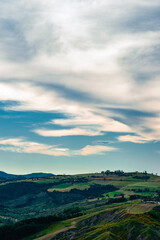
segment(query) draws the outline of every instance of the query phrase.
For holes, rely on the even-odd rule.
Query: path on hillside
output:
[[[50,240],[58,234],[64,232],[68,230],[76,227],[76,223],[74,220],[69,227],[66,227],[62,229],[56,231],[52,233],[46,235],[39,238],[34,239],[36,240]]]

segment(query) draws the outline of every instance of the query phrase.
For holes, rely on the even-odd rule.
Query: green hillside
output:
[[[105,171],[100,173],[75,175],[57,175],[40,178],[36,178],[1,182],[0,187],[0,239],[15,240],[21,239],[28,240],[37,239],[44,235],[43,239],[50,234],[49,239],[73,239],[77,240],[84,239],[142,239],[159,239],[159,235],[160,209],[159,205],[160,199],[160,177],[152,174],[135,172],[131,173],[125,173],[122,171]]]
[[[114,240],[123,239],[121,240],[129,239],[133,240],[138,239],[145,239],[149,240],[154,239],[160,239],[160,207],[155,208],[146,213],[140,214],[137,213],[133,214],[128,214],[127,211],[128,207],[120,207],[111,209],[94,215],[81,220],[77,223],[77,227],[56,235],[56,236],[50,239],[66,239],[70,240],[71,239],[80,240],[84,239],[85,240],[103,240],[107,239],[109,240],[116,239]],[[139,210],[141,207],[141,205],[137,205],[137,210],[139,206]]]

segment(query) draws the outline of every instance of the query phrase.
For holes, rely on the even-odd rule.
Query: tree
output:
[[[110,173],[110,170],[106,170],[105,173],[107,175],[111,174]]]

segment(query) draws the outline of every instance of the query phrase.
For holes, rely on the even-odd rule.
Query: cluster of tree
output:
[[[133,200],[140,199],[145,202],[146,201],[159,201],[160,200],[159,196],[152,195],[148,195],[144,196],[136,194],[132,194],[134,195],[130,195],[129,200]]]
[[[55,191],[47,193],[52,197],[52,198],[54,202],[57,206],[60,205],[71,203],[77,201],[79,201],[85,199],[100,197],[102,196],[102,194],[118,190],[118,188],[112,185],[105,185],[93,184],[95,185],[91,185],[91,187],[87,189],[82,190],[78,189],[72,189],[68,192],[63,192]]]
[[[46,228],[53,223],[58,221],[76,217],[80,216],[83,214],[80,208],[78,207],[71,207],[73,208],[66,209],[62,212],[58,214],[51,216],[35,218],[24,220],[11,225],[7,225],[2,227],[0,227],[0,239],[7,240],[19,240],[34,234]]]
[[[155,219],[159,222],[160,222],[160,206],[157,206],[155,207],[148,213],[151,217]]]
[[[121,176],[125,175],[124,171],[120,170],[111,171],[109,170],[105,170],[107,171],[103,171],[100,173],[107,175],[114,175],[112,174],[116,175]]]
[[[130,195],[129,198],[129,200],[132,200],[130,201],[135,200],[140,198],[140,195],[134,194],[135,195]]]
[[[16,182],[14,183],[10,183],[2,185],[0,185],[0,203],[4,203],[3,202],[19,198],[20,197],[29,194],[35,194],[43,191],[48,189],[48,188],[52,186],[52,184],[41,184],[30,182]]]
[[[60,181],[56,182],[56,184],[61,184],[68,183],[72,184],[77,183],[85,183],[89,181],[88,178],[84,177],[66,177],[62,176],[64,177],[58,180]]]
[[[107,204],[117,203],[126,202],[127,200],[124,196],[123,194],[121,197],[111,198],[108,199],[106,203]]]
[[[148,188],[135,188],[137,189],[134,188],[132,189],[127,189],[127,191],[131,191],[139,193],[145,192],[149,192],[151,190]]]
[[[160,190],[157,190],[156,193],[157,193],[159,198],[160,198]]]
[[[146,175],[135,175],[137,176],[133,176],[133,178],[138,179],[145,180],[149,180],[150,178],[150,176]]]
[[[146,172],[148,171],[141,172],[143,173],[138,172],[134,172],[126,173],[122,170],[117,170],[113,171],[108,170],[104,171],[101,171],[101,174],[106,175],[116,175],[120,177],[121,176],[129,177],[129,176],[134,178],[137,179],[143,180],[146,181],[150,179],[150,177],[148,173]],[[153,175],[152,173],[151,175]]]

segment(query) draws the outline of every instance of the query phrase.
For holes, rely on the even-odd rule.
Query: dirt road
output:
[[[54,232],[41,237],[39,238],[34,239],[36,240],[50,240],[58,234],[66,231],[70,229],[75,228],[76,223],[74,220],[69,227],[66,227],[57,231]]]

